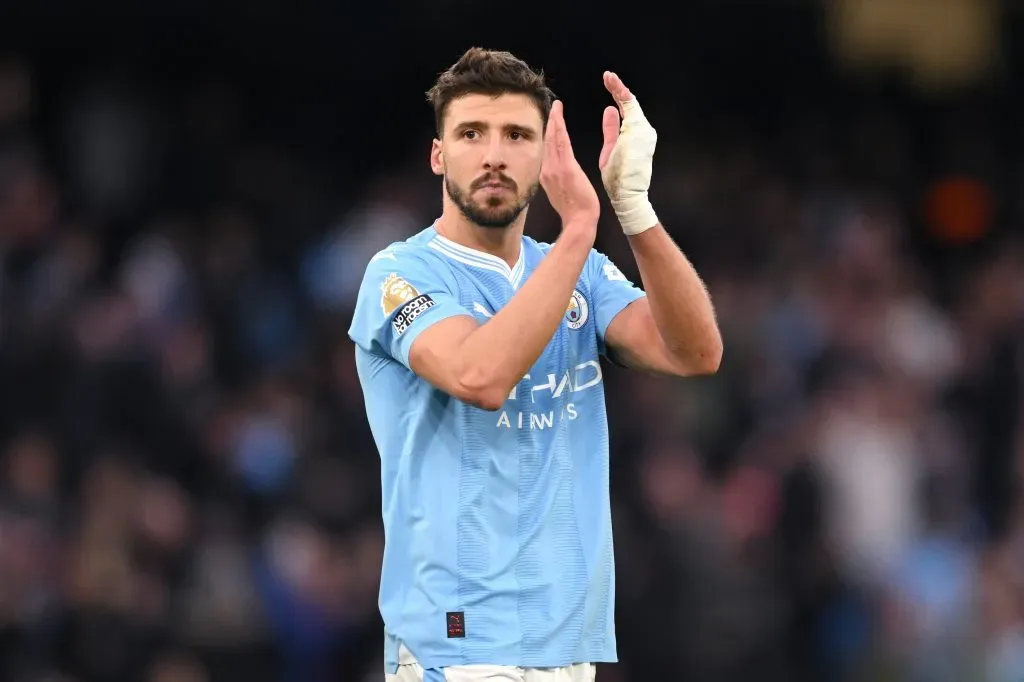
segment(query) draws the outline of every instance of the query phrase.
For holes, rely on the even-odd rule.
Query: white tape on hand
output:
[[[658,219],[648,199],[648,194],[653,168],[653,160],[657,139],[657,133],[644,114],[637,100],[634,98],[621,103],[623,117],[619,136],[607,163],[602,171],[602,180],[613,208],[626,235],[640,234],[658,224]]]

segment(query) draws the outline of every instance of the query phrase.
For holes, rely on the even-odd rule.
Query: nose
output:
[[[506,168],[505,149],[500,136],[492,136],[486,147],[484,158],[484,167],[490,171],[503,170]]]

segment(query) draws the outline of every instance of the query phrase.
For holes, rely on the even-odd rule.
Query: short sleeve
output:
[[[603,348],[606,332],[613,319],[631,303],[644,296],[645,292],[633,284],[608,257],[598,251],[593,250],[588,260],[588,276],[595,314],[598,336]]]
[[[409,368],[409,354],[412,344],[420,334],[434,324],[448,318],[471,313],[461,306],[450,283],[446,281],[444,275],[419,256],[404,249],[389,248],[375,255],[367,266],[359,291],[349,335],[355,344],[368,352],[390,356]]]

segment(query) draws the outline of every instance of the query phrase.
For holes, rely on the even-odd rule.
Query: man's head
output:
[[[426,95],[435,112],[437,136],[432,145],[431,166],[436,174],[443,176],[447,195],[468,219],[482,227],[506,228],[521,214],[537,191],[543,151],[543,134],[554,96],[542,76],[510,53],[471,48],[452,66],[442,74]]]

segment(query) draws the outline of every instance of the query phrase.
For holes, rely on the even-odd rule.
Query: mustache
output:
[[[496,182],[514,191],[518,188],[514,180],[505,175],[500,173],[488,174],[479,178],[472,183],[471,188],[474,191],[490,183]]]

